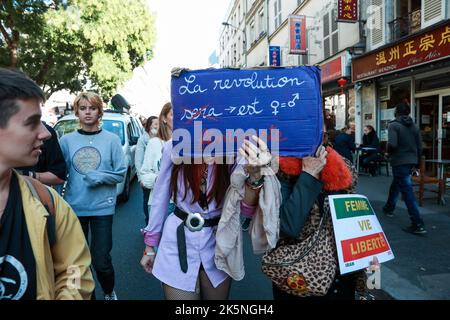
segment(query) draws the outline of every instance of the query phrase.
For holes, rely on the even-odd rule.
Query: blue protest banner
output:
[[[190,71],[184,71],[177,77],[173,75],[171,83],[171,93],[174,123],[173,146],[179,156],[197,158],[205,154],[206,150],[214,156],[234,155],[242,142],[238,134],[244,133],[248,136],[252,132],[268,143],[269,148],[281,156],[303,157],[314,154],[322,139],[323,124],[320,69],[315,66],[296,67],[235,70],[237,69],[210,69]]]

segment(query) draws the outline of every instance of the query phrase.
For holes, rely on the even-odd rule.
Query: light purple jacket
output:
[[[173,164],[171,160],[172,141],[168,141],[164,146],[159,175],[153,190],[153,197],[151,205],[151,218],[148,225],[144,230],[144,240],[147,246],[159,246],[152,271],[154,276],[162,282],[175,288],[191,292],[195,291],[200,265],[202,265],[214,287],[220,285],[227,277],[226,273],[217,269],[214,260],[216,240],[215,235],[218,226],[205,228],[197,232],[192,232],[185,228],[188,269],[185,274],[181,271],[178,253],[176,230],[182,220],[173,214],[167,216],[167,212],[170,198],[170,181]],[[185,190],[184,183],[180,175],[177,182],[178,186],[177,206],[185,212],[190,213],[199,212],[206,220],[220,215],[222,208],[218,208],[216,202],[212,200],[207,211],[203,210],[197,202],[191,204],[193,197],[190,189],[187,194],[186,199],[182,201]],[[208,169],[207,191],[212,187],[212,180],[214,176],[214,166],[209,164]]]

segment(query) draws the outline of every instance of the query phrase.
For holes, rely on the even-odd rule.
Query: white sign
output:
[[[344,274],[369,267],[375,255],[380,263],[394,259],[393,253],[374,211],[366,197],[362,195],[349,194],[343,195],[335,195],[329,196],[330,209],[332,218],[337,249],[340,273]]]
[[[392,109],[382,109],[381,111],[381,115],[380,120],[393,120],[395,117],[395,108],[390,108]]]

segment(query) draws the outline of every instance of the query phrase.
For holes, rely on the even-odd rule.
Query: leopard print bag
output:
[[[293,295],[302,297],[313,296],[321,296],[326,295],[336,275],[338,265],[336,248],[331,216],[329,209],[328,197],[323,197],[323,210],[320,210],[319,205],[315,203],[300,236],[296,239],[289,238],[280,240],[278,246],[262,256],[262,270],[280,290]]]

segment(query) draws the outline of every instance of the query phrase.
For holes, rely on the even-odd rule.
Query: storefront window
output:
[[[378,95],[380,102],[380,137],[379,135],[381,141],[388,141],[388,131],[387,131],[389,122],[395,118],[395,106],[400,103],[403,102],[410,104],[411,90],[411,85],[409,80],[404,82],[395,84],[387,85],[380,85],[378,89]]]
[[[345,127],[346,123],[346,98],[345,94],[341,94],[339,95],[335,95],[327,97],[325,97],[325,109],[326,109],[330,110],[335,119],[334,128],[334,130],[340,130]]]

